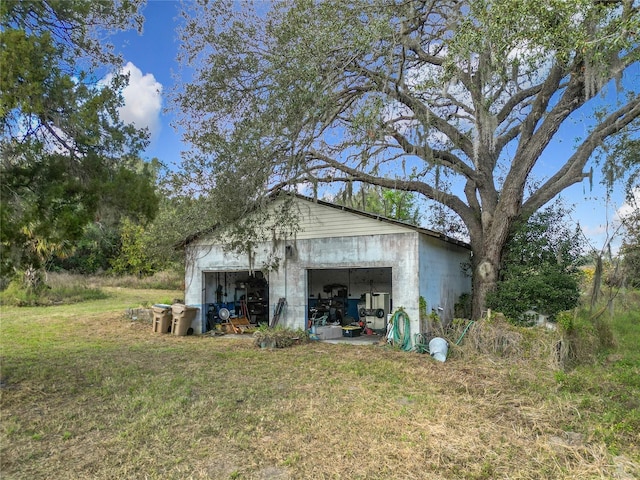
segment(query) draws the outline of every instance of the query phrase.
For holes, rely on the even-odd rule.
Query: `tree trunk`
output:
[[[498,281],[503,249],[508,239],[508,235],[517,209],[517,197],[507,193],[501,199],[502,205],[491,213],[484,216],[481,229],[470,230],[472,250],[474,259],[472,263],[473,270],[472,289],[472,318],[476,320],[480,319],[484,310],[486,310],[486,302],[488,294],[496,288]],[[506,208],[504,204],[509,201],[512,208]],[[496,217],[502,219],[499,221],[492,221]]]
[[[496,288],[499,269],[499,255],[493,255],[491,256],[484,256],[478,263],[474,262],[472,289],[472,318],[476,320],[480,319],[484,310],[486,309],[486,303],[487,295]]]

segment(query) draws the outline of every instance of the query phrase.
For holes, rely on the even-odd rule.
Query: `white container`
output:
[[[342,328],[339,324],[338,326],[319,326],[315,327],[316,330],[316,334],[320,340],[328,340],[340,338],[342,337]]]
[[[448,344],[446,340],[439,337],[434,337],[429,343],[429,351],[431,356],[436,360],[441,362],[445,362],[447,356],[448,350]]]

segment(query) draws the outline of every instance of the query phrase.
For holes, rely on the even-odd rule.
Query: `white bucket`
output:
[[[439,337],[434,337],[429,343],[429,351],[431,356],[436,360],[441,362],[445,362],[447,356],[448,350],[448,344],[446,340]]]

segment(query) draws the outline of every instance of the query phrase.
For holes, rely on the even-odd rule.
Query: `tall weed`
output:
[[[0,301],[3,305],[18,306],[41,306],[67,304],[77,303],[85,301],[103,299],[108,295],[93,285],[90,285],[83,276],[63,274],[65,275],[56,274],[48,276],[44,286],[36,291],[25,286],[23,282],[19,279],[12,280],[4,291],[0,292]]]
[[[134,275],[124,275],[120,276],[110,275],[98,275],[88,277],[88,281],[94,284],[107,287],[117,287],[137,289],[153,289],[180,290],[184,290],[184,272],[175,270],[177,271],[169,271],[157,272],[151,276],[143,277],[138,277]]]
[[[131,275],[124,276],[96,275],[89,276],[62,272],[52,272],[47,275],[42,288],[35,291],[24,286],[23,282],[18,278],[11,281],[5,290],[0,293],[0,303],[4,305],[17,306],[39,306],[69,304],[106,298],[107,294],[100,289],[107,287],[118,287],[136,289],[169,290],[182,290],[184,282],[182,272],[177,271],[173,272],[160,272],[148,277],[141,278]]]

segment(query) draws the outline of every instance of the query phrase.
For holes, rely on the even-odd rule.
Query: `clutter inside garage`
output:
[[[312,334],[321,340],[329,340],[344,337],[357,337],[363,335],[383,335],[386,331],[388,319],[392,309],[391,290],[391,267],[383,268],[316,269],[308,271],[308,289],[309,293],[308,312],[308,326]]]
[[[392,267],[371,268],[323,269],[307,270],[307,285],[308,297],[306,325],[313,337],[322,340],[327,340],[368,335],[384,335],[392,309],[391,286]],[[224,333],[249,333],[264,324],[274,327],[284,306],[284,298],[275,305],[269,306],[269,289],[267,280],[261,272],[238,271],[234,272],[204,272],[204,292],[205,331],[215,330]]]
[[[206,316],[205,331],[215,330],[225,333],[243,333],[254,330],[257,326],[270,321],[268,285],[262,272],[238,271],[240,272],[205,272],[205,300],[204,305]]]

